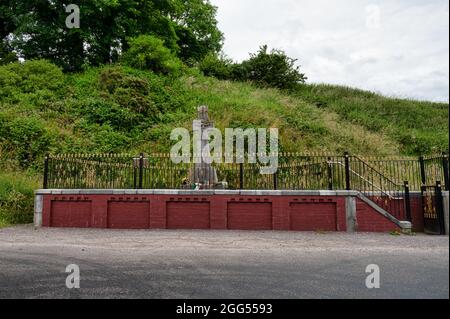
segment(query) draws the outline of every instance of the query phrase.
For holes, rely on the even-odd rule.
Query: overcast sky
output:
[[[258,0],[210,0],[218,9],[219,28],[225,33],[225,42],[224,51],[230,58],[239,61],[248,57],[248,53],[257,51],[260,45],[267,44],[272,48],[282,48],[290,56],[298,59],[303,71],[309,78],[308,82],[341,84],[375,91],[391,96],[449,102],[449,0]]]

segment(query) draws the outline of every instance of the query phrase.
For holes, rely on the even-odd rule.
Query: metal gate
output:
[[[440,235],[445,235],[445,223],[444,218],[442,188],[441,182],[437,182],[434,186],[421,186],[422,200],[422,205],[424,220],[424,228],[425,232],[429,234]]]

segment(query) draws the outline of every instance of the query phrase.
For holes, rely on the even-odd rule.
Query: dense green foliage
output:
[[[209,76],[215,77],[221,80],[233,80],[233,70],[235,66],[232,60],[227,58],[223,56],[218,56],[217,54],[209,53],[198,65],[199,69],[203,72],[204,75]]]
[[[179,74],[182,68],[182,63],[169,49],[164,46],[164,42],[160,39],[153,36],[143,35],[129,40],[129,50],[123,55],[122,60],[126,65],[143,70],[152,71],[156,73],[168,75],[168,74],[175,75]]]
[[[24,63],[15,63],[0,67],[0,162],[4,167],[36,170],[41,164],[45,152],[135,152],[168,151],[170,147],[169,133],[175,127],[190,127],[197,105],[208,104],[216,124],[220,127],[278,127],[281,132],[281,143],[284,151],[319,151],[342,152],[346,150],[362,154],[417,154],[442,152],[448,148],[448,105],[387,98],[368,92],[340,87],[320,85],[301,85],[290,95],[274,89],[258,88],[249,83],[223,81],[205,77],[194,69],[185,69],[180,76],[165,72],[155,73],[156,67],[151,63],[142,65],[143,70],[126,66],[116,65],[94,68],[78,74],[63,74],[59,68],[47,61],[37,60]]]
[[[166,46],[187,63],[201,61],[209,52],[219,52],[222,45],[222,33],[217,29],[216,8],[206,0],[133,0],[122,1],[114,0],[83,0],[69,2],[80,6],[80,29],[68,29],[65,24],[68,14],[66,10],[67,1],[59,0],[50,1],[34,0],[3,0],[0,4],[0,40],[3,44],[0,50],[0,63],[12,57],[11,53],[13,49],[26,59],[44,58],[50,60],[67,71],[78,71],[84,67],[110,63],[118,60],[120,54],[128,49],[127,38],[146,34],[156,36],[164,40]]]
[[[256,54],[252,54],[251,58],[234,67],[233,74],[234,79],[240,81],[251,81],[263,87],[271,87],[290,90],[296,88],[299,83],[304,83],[306,79],[305,75],[300,72],[299,67],[295,65],[297,60],[289,57],[281,50],[272,50],[270,53],[267,46],[262,46]]]
[[[234,63],[229,59],[212,54],[207,55],[199,64],[199,68],[206,76],[213,76],[219,79],[225,79],[242,82],[249,81],[261,87],[270,87],[285,90],[292,90],[297,88],[299,84],[303,83],[307,80],[306,75],[300,72],[300,67],[296,64],[297,60],[288,57],[284,51],[280,50],[272,50],[268,53],[268,47],[264,44],[257,53],[251,54],[249,59],[239,63]]]
[[[0,227],[6,226],[12,224],[20,224],[33,222],[33,203],[34,205],[33,197],[34,191],[38,186],[35,177],[27,176],[21,173],[6,173],[0,172]]]

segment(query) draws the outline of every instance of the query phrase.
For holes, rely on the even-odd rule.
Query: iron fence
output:
[[[294,153],[277,154],[279,163],[277,172],[268,176],[260,173],[261,165],[249,163],[213,163],[205,176],[204,167],[191,163],[174,163],[169,154],[152,154],[146,155],[142,153],[138,156],[129,154],[74,154],[46,156],[44,168],[44,188],[61,189],[182,189],[200,187],[192,182],[194,176],[203,176],[202,189],[214,188],[220,185],[228,189],[279,190],[356,190],[397,218],[410,221],[409,192],[420,191],[424,186],[433,184],[441,180],[447,191],[449,187],[449,155],[432,156],[416,158],[406,157],[365,157],[353,156],[346,153],[342,155],[309,155]]]
[[[447,191],[449,186],[448,177],[448,155],[433,156],[416,158],[408,157],[362,157],[345,154],[341,155],[307,155],[295,153],[278,154],[279,164],[275,175],[260,175],[261,164],[216,163],[212,164],[217,174],[217,180],[226,183],[229,189],[265,189],[310,190],[322,189],[335,190],[343,190],[348,189],[378,191],[397,191],[407,180],[411,191],[420,191],[423,185],[431,185],[441,180]],[[189,178],[196,169],[195,164],[174,163],[169,154],[142,154],[138,155],[126,154],[63,154],[45,156],[44,188],[73,189],[111,189],[115,188],[126,189],[174,189],[185,188],[189,182]]]

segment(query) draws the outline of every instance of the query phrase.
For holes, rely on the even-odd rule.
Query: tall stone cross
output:
[[[210,153],[208,135],[204,133],[213,128],[214,128],[214,123],[210,121],[208,113],[208,106],[200,106],[198,109],[198,118],[193,121],[193,132],[198,138],[194,139],[194,153],[197,152],[194,156],[197,160],[194,166],[193,178],[191,177],[193,182],[207,188],[214,188],[218,182],[216,170],[210,164],[205,162],[205,155],[209,156]]]

